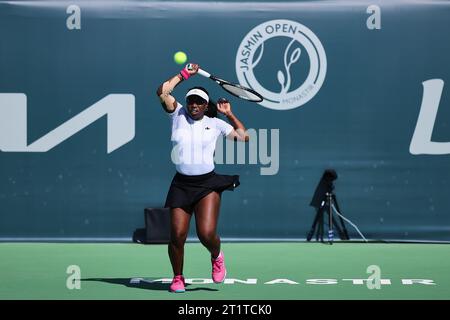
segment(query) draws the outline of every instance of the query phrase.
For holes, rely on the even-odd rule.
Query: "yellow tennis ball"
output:
[[[187,59],[187,56],[184,52],[180,51],[179,51],[174,54],[174,61],[178,64],[182,64],[186,63]]]

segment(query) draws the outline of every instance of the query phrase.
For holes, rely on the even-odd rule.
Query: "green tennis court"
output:
[[[257,299],[285,300],[306,299],[450,299],[450,246],[445,244],[426,244],[336,243],[332,246],[319,243],[297,243],[222,243],[228,271],[227,282],[219,285],[210,283],[210,262],[206,249],[197,243],[187,243],[185,251],[185,275],[190,283],[185,294],[175,294],[168,292],[169,283],[161,279],[171,279],[172,275],[166,245],[113,244],[109,243],[82,244],[62,243],[0,243],[0,299],[154,299],[163,300],[174,299],[205,300],[228,299],[232,300]],[[365,281],[357,279],[367,279],[371,274],[366,271],[369,265],[377,265],[381,271],[382,284],[380,289],[369,289]],[[69,266],[79,267],[80,288],[68,289],[67,283],[76,283],[73,279],[76,275]]]

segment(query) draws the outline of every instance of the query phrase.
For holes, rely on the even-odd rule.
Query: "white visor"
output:
[[[191,90],[187,92],[186,97],[187,98],[192,95],[195,95],[200,97],[204,99],[208,104],[209,100],[209,96],[203,90],[197,89],[191,89]]]

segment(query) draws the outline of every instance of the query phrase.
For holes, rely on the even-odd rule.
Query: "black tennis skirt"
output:
[[[208,194],[214,191],[220,193],[226,190],[233,190],[240,185],[239,176],[237,175],[224,175],[216,174],[213,170],[212,172],[200,175],[194,175],[192,176],[180,174],[179,172],[176,173],[172,181],[166,198],[165,207],[170,207],[175,208],[195,205],[197,202]]]

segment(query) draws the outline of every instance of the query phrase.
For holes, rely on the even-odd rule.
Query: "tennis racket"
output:
[[[252,89],[236,84],[231,83],[225,80],[218,78],[199,68],[197,73],[203,76],[212,80],[221,86],[224,90],[233,95],[239,98],[249,101],[255,102],[259,102],[263,101],[263,97],[259,93]]]

